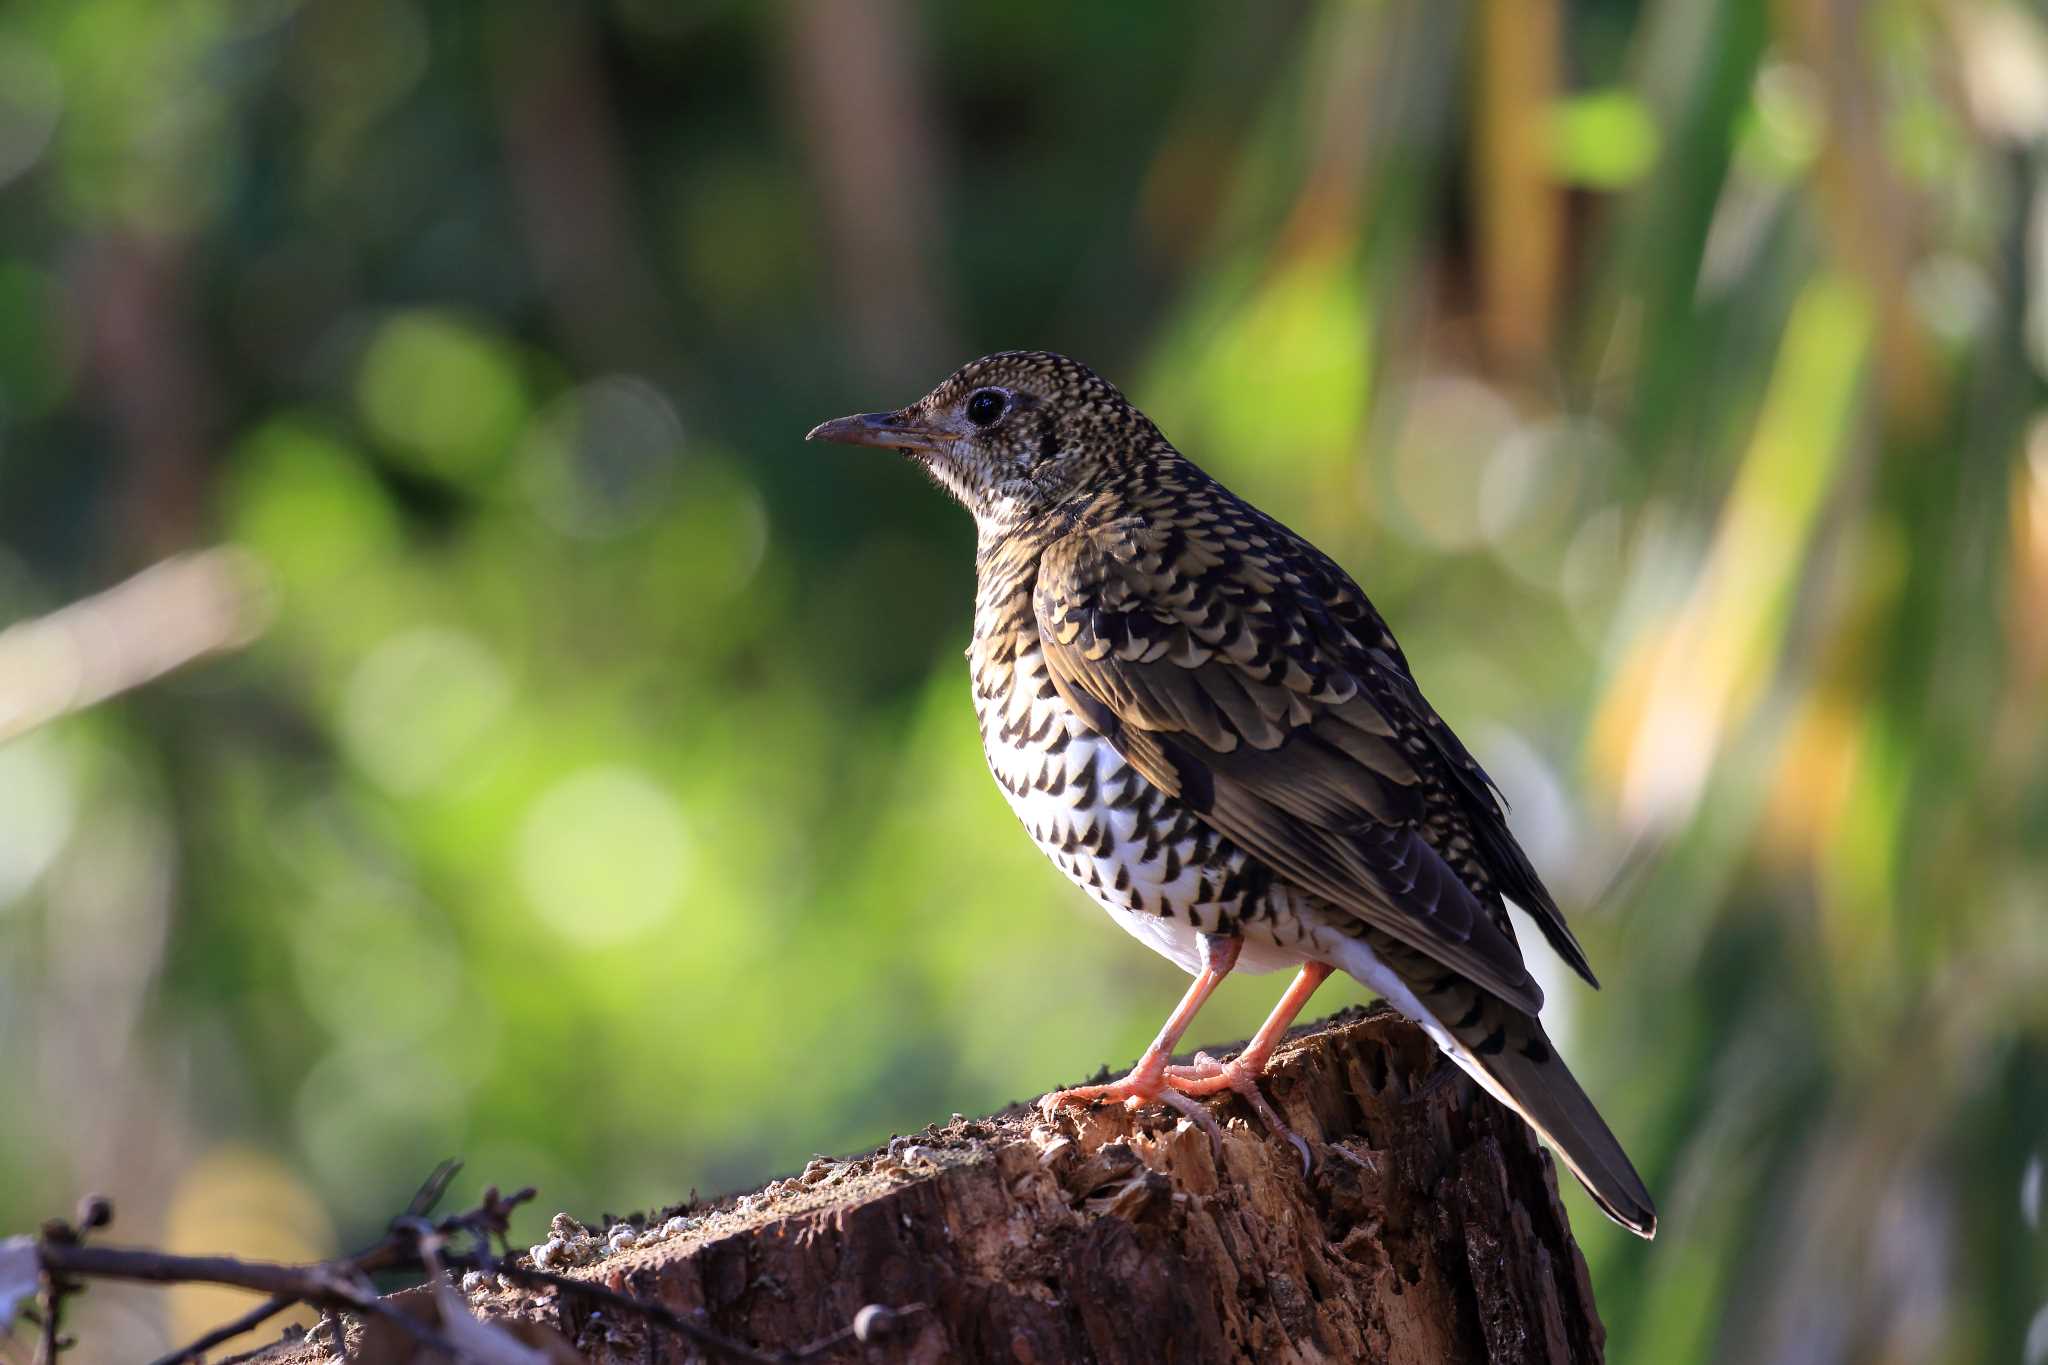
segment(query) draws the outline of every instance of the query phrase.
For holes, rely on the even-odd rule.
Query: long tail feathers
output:
[[[1421,1025],[1443,1051],[1494,1096],[1529,1124],[1553,1149],[1610,1218],[1646,1239],[1655,1237],[1656,1217],[1650,1196],[1619,1143],[1551,1045],[1538,1019],[1500,1000],[1407,945],[1383,934],[1340,940],[1332,947],[1337,965]]]
[[[1655,1236],[1656,1216],[1650,1195],[1622,1147],[1549,1041],[1537,1019],[1489,998],[1473,1027],[1450,1029],[1462,1046],[1451,1056],[1485,1088],[1532,1126],[1549,1144],[1609,1218],[1648,1240]]]

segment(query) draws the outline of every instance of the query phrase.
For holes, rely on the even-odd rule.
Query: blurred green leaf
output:
[[[1555,102],[1549,114],[1549,148],[1555,173],[1565,182],[1599,190],[1619,190],[1638,183],[1649,173],[1659,155],[1661,139],[1650,108],[1629,90],[1616,88],[1580,93]]]
[[[515,353],[502,341],[481,328],[444,313],[417,311],[394,316],[377,327],[364,356],[356,390],[365,423],[391,453],[419,472],[456,482],[477,481],[492,473],[503,458],[527,411]]]

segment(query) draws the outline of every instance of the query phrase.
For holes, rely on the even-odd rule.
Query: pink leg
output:
[[[1202,966],[1200,972],[1141,1059],[1123,1079],[1106,1084],[1086,1086],[1049,1093],[1040,1100],[1040,1108],[1049,1115],[1062,1105],[1121,1101],[1133,1109],[1152,1102],[1164,1103],[1192,1117],[1213,1134],[1213,1122],[1199,1104],[1182,1096],[1167,1084],[1167,1060],[1199,1010],[1235,964],[1243,942],[1235,937],[1204,936],[1202,943]]]
[[[1229,1077],[1234,1073],[1241,1074],[1248,1080],[1262,1073],[1268,1060],[1312,995],[1335,969],[1319,962],[1305,962],[1254,1038],[1237,1058],[1226,1065],[1213,1062],[1167,1068],[1167,1078],[1174,1087],[1186,1094],[1205,1095],[1227,1088],[1237,1089]]]

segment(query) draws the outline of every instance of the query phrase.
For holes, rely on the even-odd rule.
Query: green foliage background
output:
[[[1181,985],[1041,862],[983,774],[965,684],[971,528],[896,461],[799,442],[822,417],[904,403],[969,356],[1009,346],[1063,349],[1114,377],[1193,456],[1350,565],[1401,635],[1429,693],[1492,770],[1606,984],[1596,995],[1543,962],[1555,1032],[1659,1195],[1664,1231],[1644,1247],[1572,1203],[1617,1361],[2039,1360],[2048,1346],[2048,1241],[2040,1224],[2048,1097],[2048,699],[2048,157],[2048,31],[2037,9],[1987,0],[1188,3],[427,3],[423,0],[17,0],[0,14],[0,622],[36,619],[173,553],[229,544],[257,574],[263,632],[245,649],[0,742],[0,1228],[26,1228],[90,1188],[114,1194],[126,1239],[305,1255],[368,1236],[440,1156],[586,1213],[745,1185],[951,1113],[983,1111],[1136,1055]],[[82,1358],[142,1359],[219,1305],[96,1291]],[[1197,1033],[1218,1042],[1253,1027],[1279,983],[1231,982]],[[48,678],[0,636],[0,720]]]

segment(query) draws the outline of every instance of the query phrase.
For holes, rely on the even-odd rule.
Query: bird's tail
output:
[[[1347,970],[1423,1026],[1442,1050],[1491,1094],[1528,1123],[1548,1143],[1610,1218],[1645,1239],[1655,1237],[1656,1216],[1650,1195],[1615,1136],[1550,1043],[1538,1019],[1511,1006],[1455,975],[1435,975],[1428,987],[1410,986],[1407,973],[1396,974],[1369,952],[1358,961],[1344,963]],[[1386,944],[1390,956],[1401,951],[1400,945]]]
[[[1449,1029],[1466,1055],[1451,1056],[1492,1094],[1530,1124],[1547,1141],[1604,1212],[1615,1221],[1646,1240],[1655,1236],[1656,1215],[1649,1193],[1616,1137],[1549,1041],[1538,1019],[1490,998],[1483,1000],[1474,1026]],[[1473,1017],[1469,1010],[1457,1022]]]

